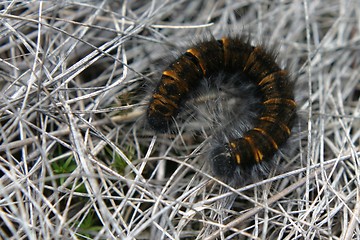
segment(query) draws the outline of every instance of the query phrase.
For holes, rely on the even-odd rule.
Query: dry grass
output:
[[[176,1],[50,1],[25,3],[13,0],[0,2],[0,178],[0,237],[6,239],[214,239],[360,239],[360,172],[359,167],[360,119],[360,6],[357,0],[251,1]],[[280,167],[267,179],[235,189],[211,177],[203,154],[206,150],[208,129],[199,128],[195,134],[179,121],[180,133],[172,136],[155,134],[146,126],[143,116],[147,100],[149,86],[161,68],[161,64],[176,47],[211,32],[218,38],[229,31],[250,33],[254,40],[264,39],[279,46],[280,63],[291,66],[298,86],[296,90],[300,113],[306,123],[292,143],[295,154],[280,160]]]

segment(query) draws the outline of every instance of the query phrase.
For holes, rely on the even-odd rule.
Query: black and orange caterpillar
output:
[[[211,162],[215,175],[222,177],[232,172],[237,166],[246,167],[258,164],[265,160],[271,159],[282,145],[286,142],[291,133],[296,113],[296,103],[294,99],[294,87],[287,70],[281,69],[275,61],[274,54],[265,50],[263,46],[253,46],[247,41],[240,37],[225,37],[219,40],[212,39],[204,41],[188,49],[164,70],[160,81],[153,93],[147,111],[147,119],[152,128],[159,132],[167,131],[173,120],[177,115],[182,105],[188,98],[190,93],[196,90],[202,80],[222,72],[229,74],[243,74],[251,82],[256,85],[261,97],[262,110],[258,116],[253,128],[245,132],[242,137],[231,139],[212,149]]]

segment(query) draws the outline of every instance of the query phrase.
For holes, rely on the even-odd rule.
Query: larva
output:
[[[197,89],[202,80],[223,72],[230,74],[240,74],[245,75],[247,80],[256,86],[261,96],[262,110],[258,116],[253,128],[243,133],[242,137],[228,139],[211,150],[210,159],[214,174],[223,178],[234,173],[236,166],[245,169],[271,159],[282,145],[286,142],[291,133],[296,113],[296,105],[293,92],[293,85],[289,77],[288,71],[280,68],[276,62],[275,57],[262,46],[253,46],[247,41],[240,37],[225,37],[219,40],[212,39],[204,41],[188,49],[181,55],[162,72],[161,80],[153,92],[147,111],[147,121],[153,129],[159,132],[167,131],[180,109],[191,93]],[[243,77],[238,79],[243,82]]]

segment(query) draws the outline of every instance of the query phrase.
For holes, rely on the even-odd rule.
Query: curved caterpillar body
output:
[[[296,104],[294,100],[293,85],[286,70],[281,69],[275,61],[274,55],[268,52],[261,46],[253,46],[248,42],[239,37],[225,37],[219,40],[215,39],[204,41],[190,48],[163,71],[160,82],[154,91],[147,110],[147,119],[152,128],[159,132],[167,131],[173,120],[177,115],[181,106],[188,98],[191,92],[196,91],[202,80],[223,72],[227,74],[240,74],[245,76],[245,80],[239,77],[239,81],[249,81],[255,84],[261,96],[262,109],[255,122],[253,128],[243,133],[243,137],[230,139],[213,148],[211,154],[211,163],[215,175],[226,178],[227,175],[232,175],[237,167],[244,168],[256,165],[265,160],[271,159],[281,146],[286,142],[290,135],[296,113]]]

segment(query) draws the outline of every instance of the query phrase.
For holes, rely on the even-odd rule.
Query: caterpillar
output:
[[[157,132],[166,132],[172,124],[173,120],[178,114],[181,107],[187,100],[192,92],[196,91],[202,81],[222,72],[229,74],[240,74],[246,77],[239,77],[237,81],[248,81],[255,85],[261,97],[260,103],[262,107],[252,128],[244,132],[241,137],[233,137],[221,143],[211,149],[210,158],[212,169],[215,176],[222,178],[231,178],[237,168],[245,169],[258,165],[266,160],[271,160],[278,150],[287,140],[290,136],[296,114],[296,103],[294,99],[294,87],[287,70],[279,67],[272,52],[268,51],[261,45],[252,46],[249,41],[237,36],[238,37],[224,37],[218,40],[214,39],[205,40],[189,48],[165,69],[157,86],[153,92],[147,110],[147,119],[150,126]]]

